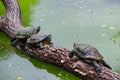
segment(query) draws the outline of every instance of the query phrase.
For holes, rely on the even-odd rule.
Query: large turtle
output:
[[[51,38],[52,38],[51,34],[47,35],[48,34],[42,34],[38,33],[40,34],[35,34],[31,36],[31,37],[27,39],[28,48],[31,47],[37,47],[42,48],[46,45],[54,46],[53,45],[52,41],[51,43]]]
[[[98,52],[98,50],[90,45],[86,44],[82,44],[74,43],[73,49],[74,48],[69,54],[69,57],[72,58],[75,53],[78,57],[87,62],[93,64],[93,66],[94,66],[96,71],[99,72],[103,71],[102,70],[101,66],[99,65],[101,64],[105,66],[106,67],[111,69],[111,67],[103,60],[103,56]]]
[[[26,27],[18,30],[18,31],[11,40],[13,46],[15,46],[19,43],[21,43],[22,46],[21,47],[24,51],[25,49],[25,48],[27,37],[28,39],[31,35],[36,34],[40,31],[40,26],[36,27]],[[25,44],[22,44],[23,43]]]

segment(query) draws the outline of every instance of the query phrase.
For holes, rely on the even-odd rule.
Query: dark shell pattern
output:
[[[47,38],[51,38],[51,34],[47,35],[48,34],[42,34],[38,33],[40,34],[35,34],[31,36],[31,37],[27,39],[27,43],[34,43],[39,42],[46,39]]]
[[[93,59],[98,60],[103,60],[103,56],[100,54],[98,50],[90,45],[86,44],[74,44],[74,48],[78,48],[80,52],[81,53],[78,53],[81,58]]]

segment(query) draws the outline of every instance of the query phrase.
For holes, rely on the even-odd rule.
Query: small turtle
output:
[[[11,40],[13,46],[17,46],[17,44],[21,42],[22,47],[21,45],[21,48],[24,50],[26,43],[27,37],[28,39],[31,35],[36,34],[40,31],[40,26],[36,27],[26,27],[18,30],[18,31],[15,35]],[[22,44],[23,42],[25,44]]]
[[[106,67],[111,69],[111,67],[104,61],[102,56],[98,51],[98,50],[90,45],[86,44],[82,44],[74,43],[73,49],[74,48],[69,54],[69,57],[72,58],[75,53],[79,58],[80,58],[85,61],[94,65],[95,69],[97,72],[101,72],[102,70],[101,66],[99,65],[101,64],[105,66]]]
[[[52,38],[51,34],[47,35],[48,34],[42,34],[38,33],[40,34],[35,34],[33,35],[29,38],[27,40],[28,47],[32,47],[30,46],[34,47],[38,47],[42,48],[46,45],[54,46],[53,45],[52,41],[51,43],[51,38]]]

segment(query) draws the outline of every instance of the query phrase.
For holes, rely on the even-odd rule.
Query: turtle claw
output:
[[[96,67],[95,70],[97,72],[102,72],[102,68],[99,66],[100,67]]]
[[[73,49],[71,52],[70,50],[69,57],[72,58],[73,57],[75,52],[74,51]]]
[[[45,48],[43,47],[45,46],[40,46],[41,49]]]

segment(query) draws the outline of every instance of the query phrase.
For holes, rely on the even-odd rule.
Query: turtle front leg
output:
[[[69,57],[72,58],[73,57],[75,53],[73,49],[71,52],[70,50]]]
[[[20,40],[21,39],[15,38],[14,37],[11,41],[11,44],[15,47]]]
[[[102,69],[100,65],[94,60],[92,60],[92,64],[94,65],[96,71],[98,72],[102,72]]]

